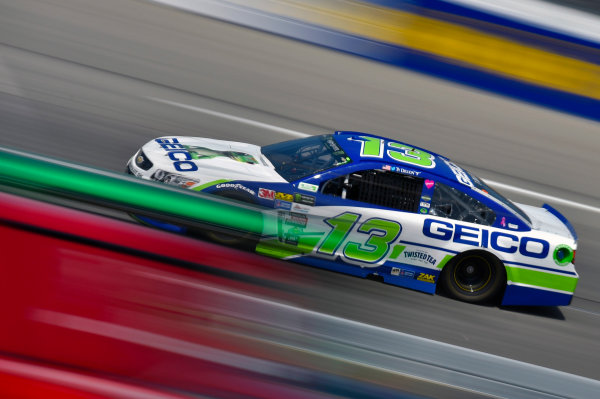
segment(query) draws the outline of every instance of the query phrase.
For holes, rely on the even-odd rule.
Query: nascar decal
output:
[[[467,173],[460,167],[454,163],[446,159],[442,158],[443,162],[449,167],[456,177],[459,182],[465,185],[470,187],[474,187],[474,185]]]
[[[414,176],[419,176],[421,173],[421,171],[417,171],[396,166],[387,165],[383,165],[385,166],[382,166],[382,170],[390,171],[395,172],[401,173]]]
[[[289,194],[281,192],[276,192],[275,195],[275,199],[280,200],[291,202],[295,199],[294,198],[292,194]]]
[[[258,197],[261,198],[269,200],[275,200],[275,196],[276,192],[273,190],[268,189],[264,188],[259,188],[258,193]]]
[[[435,284],[436,280],[436,276],[434,274],[419,272],[408,269],[397,267],[392,267],[390,271],[390,275],[395,276],[411,279],[413,279],[424,282]]]
[[[416,274],[414,271],[397,267],[392,267],[390,274],[393,276],[398,276],[408,278],[416,278]]]
[[[419,273],[417,277],[416,278],[417,280],[426,282],[431,283],[435,283],[435,275],[426,273]]]
[[[241,190],[246,192],[253,196],[255,196],[255,191],[241,184],[237,183],[221,183],[216,185],[216,189],[226,189]]]
[[[276,201],[275,199],[274,207],[277,209],[281,209],[288,210],[288,211],[292,210],[292,204],[291,202],[277,199]]]
[[[376,267],[380,265],[394,247],[394,243],[400,235],[402,228],[400,224],[394,221],[381,218],[369,218],[363,221],[360,214],[349,212],[345,212],[334,217],[322,219],[318,222],[311,221],[308,215],[300,213],[279,211],[278,231],[276,233],[278,244],[271,239],[262,240],[256,251],[272,255],[276,252],[283,254],[292,255],[309,253],[326,258],[335,258],[339,257],[342,261],[367,267]],[[297,248],[291,248],[285,244],[293,244]]]
[[[389,147],[385,152],[388,156],[396,161],[409,164],[417,165],[424,168],[436,168],[435,156],[424,151],[402,144],[384,140],[380,138],[367,136],[359,136],[348,140],[361,143],[361,157],[366,157],[383,158],[385,147]]]
[[[200,184],[199,180],[191,178],[181,175],[173,173],[168,172],[163,170],[157,170],[150,178],[164,183],[177,186],[184,188],[189,188],[195,185]]]
[[[311,184],[303,182],[300,182],[298,186],[299,189],[302,190],[313,192],[317,192],[318,190],[318,185]]]
[[[199,170],[197,166],[192,160],[192,156],[176,138],[172,138],[170,139],[155,139],[154,141],[167,152],[167,156],[173,161],[173,165],[176,170],[180,172],[191,172]]]
[[[311,206],[315,206],[316,200],[317,199],[313,196],[299,193],[295,193],[293,197],[293,201],[300,204]]]
[[[543,259],[547,257],[549,253],[550,245],[548,241],[538,238],[530,237],[526,236],[522,237],[501,231],[491,231],[487,229],[432,219],[425,219],[422,231],[425,236],[438,240],[445,241],[451,241],[456,243],[485,248],[491,248],[497,251],[512,254],[518,253],[524,256],[539,259]]]
[[[389,252],[392,244],[399,236],[403,227],[397,222],[380,218],[370,218],[362,223],[358,223],[361,215],[354,213],[346,212],[331,218],[324,219],[324,222],[332,228],[320,243],[317,249],[318,254],[334,256],[341,255],[342,260],[352,263],[358,262],[371,264],[380,262]]]
[[[436,265],[437,259],[433,256],[426,252],[422,250],[406,250],[402,253],[403,257],[403,261],[407,263],[412,262],[420,263],[425,264],[432,267]]]

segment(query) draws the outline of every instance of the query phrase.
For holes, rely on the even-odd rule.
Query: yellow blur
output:
[[[531,46],[459,25],[413,14],[408,12],[381,7],[356,1],[332,0],[230,0],[230,2],[286,17],[383,42],[410,48],[441,57],[456,64],[479,68],[525,82],[560,90],[600,100],[600,66],[595,64],[556,54]]]

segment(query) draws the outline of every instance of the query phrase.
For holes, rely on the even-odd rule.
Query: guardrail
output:
[[[133,212],[186,226],[208,225],[257,234],[262,234],[266,215],[257,208],[226,199],[169,187],[164,184],[141,180],[127,175],[96,169],[23,152],[0,147],[0,184],[71,198],[129,212]]]

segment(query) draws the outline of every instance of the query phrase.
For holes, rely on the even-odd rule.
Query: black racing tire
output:
[[[207,229],[200,232],[193,232],[192,234],[197,233],[215,243],[249,251],[254,251],[259,240],[258,235],[254,233],[248,232],[232,233],[230,234],[221,230],[213,230]],[[257,204],[256,200],[251,195],[233,190],[223,190],[214,194],[216,195],[248,203]]]
[[[497,302],[506,285],[506,272],[504,266],[500,260],[493,255],[484,251],[471,251],[458,255],[444,267],[441,277],[440,285],[447,294],[461,301],[472,303],[484,303]]]

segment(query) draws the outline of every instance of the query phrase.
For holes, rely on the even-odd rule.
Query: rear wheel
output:
[[[500,261],[493,255],[480,251],[473,251],[459,255],[443,269],[441,284],[447,293],[456,298],[465,302],[478,303],[489,302],[497,299],[504,288],[506,281],[506,275],[504,267]]]

